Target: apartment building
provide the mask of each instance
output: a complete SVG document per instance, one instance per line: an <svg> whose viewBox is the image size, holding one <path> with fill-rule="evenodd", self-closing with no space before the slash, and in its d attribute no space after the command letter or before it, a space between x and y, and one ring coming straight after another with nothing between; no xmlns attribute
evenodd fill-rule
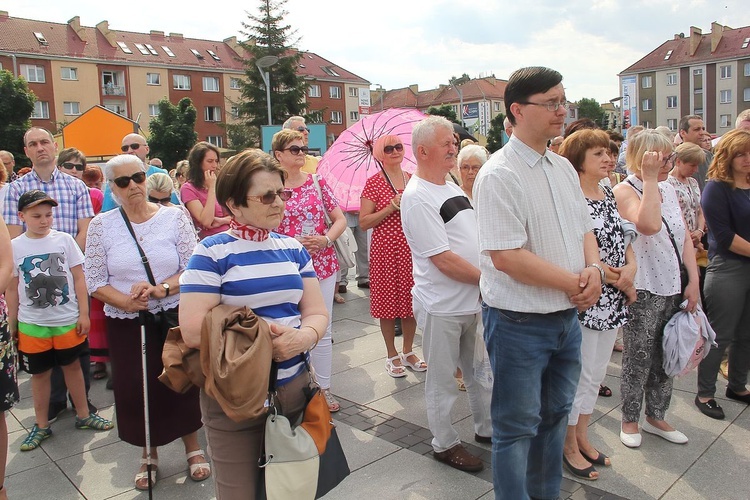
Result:
<svg viewBox="0 0 750 500"><path fill-rule="evenodd" d="M240 59L245 56L235 36L219 41L188 38L181 34L152 30L148 34L113 30L105 20L93 27L82 26L77 15L64 24L11 17L6 11L0 11L0 67L25 78L38 100L31 118L33 124L56 131L96 104L136 121L147 135L149 122L158 112L157 102L165 97L175 104L184 97L189 97L198 111L196 130L199 138L221 147L227 146L226 133L221 124L236 122L236 104L240 97L240 86L245 69ZM369 88L369 82L312 53L305 52L299 66L299 74L310 82L308 97L311 110L320 112L320 121L328 121L328 134L335 137L346 128L352 111L358 111L357 103L346 97L362 88ZM313 97L316 87L319 98Z"/></svg>
<svg viewBox="0 0 750 500"><path fill-rule="evenodd" d="M622 96L623 128L637 124L649 127L665 125L676 132L681 117L690 114L702 116L709 132L721 135L732 129L738 113L750 107L750 27L732 28L713 22L710 33L703 34L701 28L691 27L689 35L679 33L619 74Z"/></svg>

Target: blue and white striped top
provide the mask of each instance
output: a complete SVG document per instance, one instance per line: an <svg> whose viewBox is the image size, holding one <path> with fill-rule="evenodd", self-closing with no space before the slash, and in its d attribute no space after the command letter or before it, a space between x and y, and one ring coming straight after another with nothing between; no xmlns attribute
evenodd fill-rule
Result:
<svg viewBox="0 0 750 500"><path fill-rule="evenodd" d="M259 242L240 239L228 231L205 238L197 244L185 270L180 279L180 292L183 296L190 293L211 293L220 295L220 303L241 306L248 306L260 317L269 322L298 328L301 322L298 305L303 293L303 278L316 278L311 256L296 239L271 232L266 240ZM294 378L304 370L303 354L279 363L277 386L281 386Z"/></svg>

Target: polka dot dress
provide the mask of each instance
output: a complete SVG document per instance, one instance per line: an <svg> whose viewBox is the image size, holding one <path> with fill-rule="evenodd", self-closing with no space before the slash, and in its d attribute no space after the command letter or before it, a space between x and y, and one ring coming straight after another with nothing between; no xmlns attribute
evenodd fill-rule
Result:
<svg viewBox="0 0 750 500"><path fill-rule="evenodd" d="M396 211L390 214L373 229L370 251L370 304L372 318L389 319L413 317L411 288L413 284L411 253L402 229L400 212ZM394 195L393 190L381 174L376 174L367 180L362 197L375 203L377 212L384 209L390 202ZM410 176L406 174L407 181Z"/></svg>

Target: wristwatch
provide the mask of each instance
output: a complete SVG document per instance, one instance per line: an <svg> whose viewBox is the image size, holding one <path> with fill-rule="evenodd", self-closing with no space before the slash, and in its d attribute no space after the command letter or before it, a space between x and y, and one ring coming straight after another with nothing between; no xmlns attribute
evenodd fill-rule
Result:
<svg viewBox="0 0 750 500"><path fill-rule="evenodd" d="M170 286L168 283L164 282L160 284L161 285L165 291L165 298L169 296L170 290Z"/></svg>
<svg viewBox="0 0 750 500"><path fill-rule="evenodd" d="M333 245L333 241L326 235L324 235L325 238L327 242L326 246L329 247L331 247Z"/></svg>
<svg viewBox="0 0 750 500"><path fill-rule="evenodd" d="M599 271L602 285L606 284L605 283L606 275L604 268L599 264L597 263L593 263L586 266L589 267L593 267L597 269Z"/></svg>

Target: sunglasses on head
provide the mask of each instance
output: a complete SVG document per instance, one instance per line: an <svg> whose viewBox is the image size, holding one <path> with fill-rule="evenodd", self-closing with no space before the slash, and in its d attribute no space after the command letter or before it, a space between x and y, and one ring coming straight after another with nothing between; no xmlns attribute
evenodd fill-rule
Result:
<svg viewBox="0 0 750 500"><path fill-rule="evenodd" d="M300 126L295 129L299 132L310 132L310 130L308 127L304 126Z"/></svg>
<svg viewBox="0 0 750 500"><path fill-rule="evenodd" d="M171 196L168 196L164 198L157 198L152 196L148 196L148 201L161 204L167 203L171 201Z"/></svg>
<svg viewBox="0 0 750 500"><path fill-rule="evenodd" d="M78 171L84 171L85 167L83 164L78 164L69 162L65 162L60 165L60 166L68 170L72 170L74 169Z"/></svg>
<svg viewBox="0 0 750 500"><path fill-rule="evenodd" d="M121 149L122 152L126 152L130 149L135 151L139 149L142 145L142 144L137 143L133 143L131 144L122 146Z"/></svg>
<svg viewBox="0 0 750 500"><path fill-rule="evenodd" d="M127 188L129 185L131 180L137 184L142 184L146 179L146 174L143 172L137 172L130 176L122 176L114 179L113 181L115 185L121 188Z"/></svg>
<svg viewBox="0 0 750 500"><path fill-rule="evenodd" d="M386 146L383 149L384 153L387 154L391 154L395 151L394 150L398 152L402 152L404 148L403 149L403 144L400 143L398 144Z"/></svg>
<svg viewBox="0 0 750 500"><path fill-rule="evenodd" d="M293 191L290 189L281 189L275 192L269 192L263 195L255 196L248 196L247 199L252 201L256 201L261 203L265 205L271 205L275 200L277 196L284 202L288 201L292 197Z"/></svg>
<svg viewBox="0 0 750 500"><path fill-rule="evenodd" d="M284 149L285 151L289 151L292 155L299 155L301 151L303 154L307 154L309 152L309 148L306 146L299 147L299 146L294 145Z"/></svg>

